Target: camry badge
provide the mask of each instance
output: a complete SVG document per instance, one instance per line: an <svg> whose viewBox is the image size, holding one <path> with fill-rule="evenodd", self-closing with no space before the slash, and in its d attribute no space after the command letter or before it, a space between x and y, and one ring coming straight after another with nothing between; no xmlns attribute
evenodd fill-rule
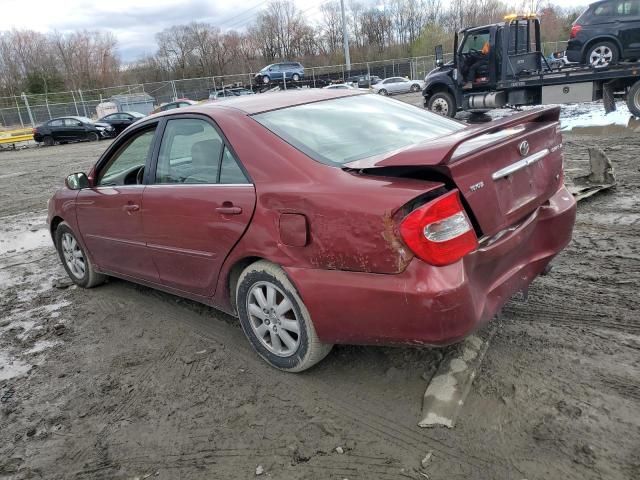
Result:
<svg viewBox="0 0 640 480"><path fill-rule="evenodd" d="M518 147L520 154L524 157L528 155L530 147L528 141L524 140L526 141L521 142Z"/></svg>

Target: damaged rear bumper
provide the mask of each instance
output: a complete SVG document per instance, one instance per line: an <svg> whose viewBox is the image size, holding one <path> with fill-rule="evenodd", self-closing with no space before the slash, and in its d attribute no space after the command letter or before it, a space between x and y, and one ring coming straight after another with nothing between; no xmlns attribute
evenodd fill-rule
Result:
<svg viewBox="0 0 640 480"><path fill-rule="evenodd" d="M479 248L460 261L444 267L436 267L414 258L402 273L393 275L300 268L286 268L287 273L296 286L313 320L316 331L321 340L328 343L371 344L414 344L445 345L458 341L489 321L516 292L526 289L536 276L540 275L549 263L570 241L575 218L576 202L566 188L562 187L552 198L516 227L498 236L482 241Z"/></svg>

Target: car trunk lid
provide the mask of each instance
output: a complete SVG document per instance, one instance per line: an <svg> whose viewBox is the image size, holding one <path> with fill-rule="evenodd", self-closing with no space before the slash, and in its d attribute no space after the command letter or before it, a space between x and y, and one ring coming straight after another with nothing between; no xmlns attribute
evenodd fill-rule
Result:
<svg viewBox="0 0 640 480"><path fill-rule="evenodd" d="M384 156L374 157L349 163L346 167L379 174L385 171L387 176L394 168L404 176L425 176L425 171L449 180L459 190L466 208L470 214L480 234L490 236L521 220L549 199L558 189L563 180L562 171L561 138L559 127L559 107L551 107L514 115L491 123L465 129L448 136L419 144Z"/></svg>

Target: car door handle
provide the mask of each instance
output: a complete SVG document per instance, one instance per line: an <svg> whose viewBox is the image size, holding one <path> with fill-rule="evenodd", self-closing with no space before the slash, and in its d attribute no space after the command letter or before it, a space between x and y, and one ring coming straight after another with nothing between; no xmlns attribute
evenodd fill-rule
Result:
<svg viewBox="0 0 640 480"><path fill-rule="evenodd" d="M237 215L242 213L242 208L240 207L234 206L229 202L225 202L222 207L217 207L216 210L219 213L227 215Z"/></svg>
<svg viewBox="0 0 640 480"><path fill-rule="evenodd" d="M135 212L140 210L140 206L136 204L128 204L124 206L123 205L123 210L128 213L130 213Z"/></svg>

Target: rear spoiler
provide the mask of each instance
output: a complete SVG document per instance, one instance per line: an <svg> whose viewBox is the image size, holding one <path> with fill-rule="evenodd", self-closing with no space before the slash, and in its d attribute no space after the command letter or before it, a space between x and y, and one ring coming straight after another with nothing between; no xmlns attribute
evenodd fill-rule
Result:
<svg viewBox="0 0 640 480"><path fill-rule="evenodd" d="M356 161L345 165L347 168L362 169L379 167L402 166L424 166L447 165L456 160L454 154L459 147L471 140L489 134L496 134L507 129L528 123L537 122L559 122L560 106L539 108L513 115L494 121L479 125L469 127L447 136L429 140L395 152L382 158L376 157ZM465 153L470 153L473 149Z"/></svg>

